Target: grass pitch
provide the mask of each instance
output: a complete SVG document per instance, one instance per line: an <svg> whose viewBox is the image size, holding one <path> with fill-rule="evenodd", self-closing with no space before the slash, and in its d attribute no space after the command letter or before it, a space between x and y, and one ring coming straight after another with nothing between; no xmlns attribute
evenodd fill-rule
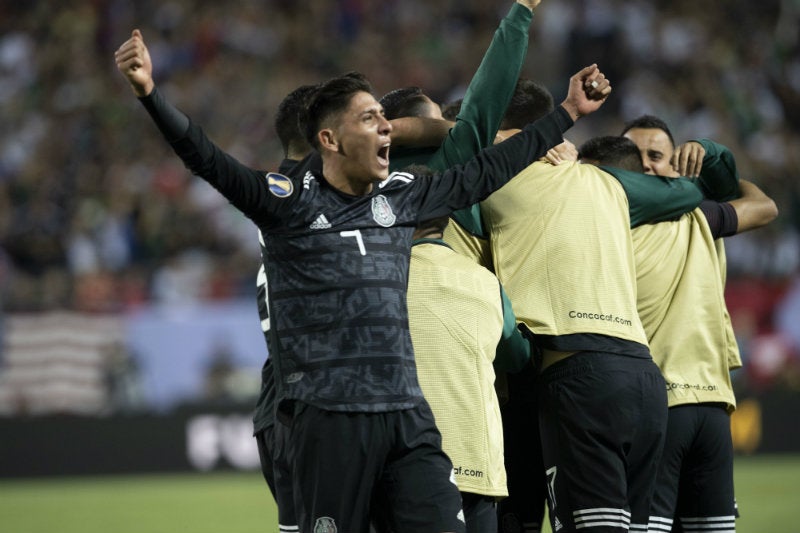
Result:
<svg viewBox="0 0 800 533"><path fill-rule="evenodd" d="M256 473L212 473L176 475L146 475L78 478L12 479L0 480L0 530L12 533L217 533L223 531L242 533L277 533L276 509L262 477ZM737 522L737 533L796 533L800 531L794 512L800 503L800 455L737 457L735 465L736 491L741 517Z"/></svg>
<svg viewBox="0 0 800 533"><path fill-rule="evenodd" d="M215 533L225 532L248 533L277 533L277 511L266 484L260 474L213 474L147 475L75 478L53 478L29 480L0 480L0 530L10 533Z"/></svg>

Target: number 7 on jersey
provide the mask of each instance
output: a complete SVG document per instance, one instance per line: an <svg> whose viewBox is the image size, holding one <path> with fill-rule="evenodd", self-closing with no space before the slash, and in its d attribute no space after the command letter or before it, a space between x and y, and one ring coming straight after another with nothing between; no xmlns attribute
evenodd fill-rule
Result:
<svg viewBox="0 0 800 533"><path fill-rule="evenodd" d="M343 238L352 237L356 239L361 255L364 256L366 255L366 251L360 230L352 230L350 231L341 231L340 234Z"/></svg>

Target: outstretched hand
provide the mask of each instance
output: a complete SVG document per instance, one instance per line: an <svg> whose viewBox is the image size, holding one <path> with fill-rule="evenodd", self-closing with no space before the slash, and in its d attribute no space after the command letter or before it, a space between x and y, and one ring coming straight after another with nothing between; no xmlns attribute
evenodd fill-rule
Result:
<svg viewBox="0 0 800 533"><path fill-rule="evenodd" d="M584 68L570 78L568 93L566 98L561 104L574 120L591 113L600 108L612 90L610 83L599 69L595 63Z"/></svg>
<svg viewBox="0 0 800 533"><path fill-rule="evenodd" d="M131 34L131 38L124 42L115 52L115 59L118 70L127 78L135 95L139 97L147 96L154 89L154 82L152 76L152 64L149 53L145 44L140 30L134 29Z"/></svg>

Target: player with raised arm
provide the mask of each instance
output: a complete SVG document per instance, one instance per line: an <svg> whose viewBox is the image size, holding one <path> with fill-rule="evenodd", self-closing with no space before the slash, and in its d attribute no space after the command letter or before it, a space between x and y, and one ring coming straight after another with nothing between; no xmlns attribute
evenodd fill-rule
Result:
<svg viewBox="0 0 800 533"><path fill-rule="evenodd" d="M350 74L329 80L312 96L306 110L307 139L320 153L323 167L288 176L249 169L219 149L184 115L167 104L155 86L149 56L138 29L132 35L116 52L117 66L176 153L195 174L208 181L260 228L268 254L264 260L269 294L279 420L275 430L286 432L300 530L367 532L374 489L385 491L390 525L394 531L464 531L459 494L450 480L452 465L441 449L440 437L417 381L405 302L411 238L418 220L438 217L481 200L554 145L575 120L599 108L604 98L589 98L586 89L601 73L592 65L571 78L568 95L557 110L499 146L486 149L466 164L429 176L388 172L392 128L362 75Z"/></svg>

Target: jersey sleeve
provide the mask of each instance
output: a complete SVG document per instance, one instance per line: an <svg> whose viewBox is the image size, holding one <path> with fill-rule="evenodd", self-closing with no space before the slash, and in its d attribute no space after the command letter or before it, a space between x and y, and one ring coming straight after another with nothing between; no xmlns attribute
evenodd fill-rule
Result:
<svg viewBox="0 0 800 533"><path fill-rule="evenodd" d="M519 133L499 144L483 149L472 159L464 165L458 165L419 181L419 186L424 188L418 198L418 221L448 215L454 211L481 201L514 177L529 165L541 157L551 148L562 142L563 133L573 125L573 121L563 107L558 106L554 111L533 123L529 124Z"/></svg>
<svg viewBox="0 0 800 533"><path fill-rule="evenodd" d="M740 197L739 182L739 175L733 155L727 147L707 139L699 139L695 141L702 145L705 150L705 154L700 175L696 180L706 198L722 202Z"/></svg>
<svg viewBox="0 0 800 533"><path fill-rule="evenodd" d="M723 203L710 200L705 200L700 204L700 208L708 223L714 239L731 236L736 234L738 229L738 215L734 207L728 202Z"/></svg>
<svg viewBox="0 0 800 533"><path fill-rule="evenodd" d="M516 317L513 311L510 301L501 285L499 285L503 307L504 323L502 335L498 345L494 362L494 366L497 371L510 372L519 372L530 359L530 345L517 327Z"/></svg>
<svg viewBox="0 0 800 533"><path fill-rule="evenodd" d="M434 170L441 170L468 161L482 148L492 145L499 127L515 89L527 53L529 37L529 29L533 14L531 10L515 2L507 16L501 22L480 64L467 89L455 124L437 151L426 164Z"/></svg>
<svg viewBox="0 0 800 533"><path fill-rule="evenodd" d="M698 207L703 199L703 193L695 182L687 178L668 178L625 170L614 167L602 166L600 168L615 177L621 184L628 198L630 219L632 228L643 224L671 220Z"/></svg>
<svg viewBox="0 0 800 533"><path fill-rule="evenodd" d="M288 213L291 202L285 199L289 196L282 192L293 189L290 180L279 179L280 183L277 187L278 194L271 193L267 175L262 171L247 167L215 145L205 134L202 129L170 104L155 90L140 100L167 141L189 170L206 181L220 192L233 205L258 225L265 224L284 207Z"/></svg>

